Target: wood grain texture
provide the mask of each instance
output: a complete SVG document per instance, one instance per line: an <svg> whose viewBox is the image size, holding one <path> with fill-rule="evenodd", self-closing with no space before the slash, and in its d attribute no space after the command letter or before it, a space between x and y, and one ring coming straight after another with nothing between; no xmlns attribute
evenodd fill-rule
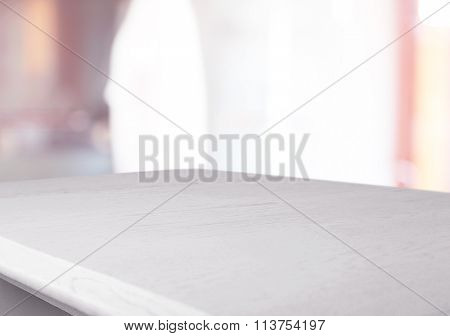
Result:
<svg viewBox="0 0 450 336"><path fill-rule="evenodd" d="M170 306L171 314L184 314L185 310L176 310L180 306L199 314L236 315L437 315L450 312L450 198L448 194L319 181L284 180L279 182L261 181L267 187L392 275L412 290L399 283L256 183L242 181L236 174L233 182L225 182L223 175L216 183L197 182L144 219L47 288L44 294L85 314L162 314L152 297L157 297ZM46 180L0 184L0 235L3 248L0 273L15 279L5 271L20 265L21 280L34 289L65 268L77 262L185 187L187 183L171 182L139 183L137 173L105 176ZM40 256L35 263L27 262L28 256L19 262L5 250L14 245L14 254L27 253ZM71 281L81 274L84 281L80 291ZM110 289L106 294L95 285L96 279ZM433 305L419 297L414 291L430 301ZM32 282L40 275L38 284Z"/></svg>

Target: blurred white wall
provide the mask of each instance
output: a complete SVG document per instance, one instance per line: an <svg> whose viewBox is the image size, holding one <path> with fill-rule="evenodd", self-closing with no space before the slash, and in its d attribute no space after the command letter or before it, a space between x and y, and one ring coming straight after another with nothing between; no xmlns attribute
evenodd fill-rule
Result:
<svg viewBox="0 0 450 336"><path fill-rule="evenodd" d="M187 0L162 1L158 0L133 0L127 15L117 36L113 47L111 65L111 78L195 136L206 132L206 100L203 68L198 31L191 3ZM109 81L106 91L106 98L110 105L113 163L116 172L139 171L139 134L151 134L161 138L165 134L184 134L182 131L143 103L116 85L113 81Z"/></svg>
<svg viewBox="0 0 450 336"><path fill-rule="evenodd" d="M178 0L174 1L150 0L134 0L114 46L111 77L142 97L184 128L195 134L206 133L261 133L284 116L335 81L396 37L394 3L387 0L342 0L306 1L284 0ZM311 137L304 154L306 168L311 178L389 185L393 184L393 165L396 81L394 68L398 55L394 45L318 97L287 120L270 131L277 133L310 133ZM138 134L181 134L178 129L110 83L107 94L112 110L112 132L116 171L138 171Z"/></svg>
<svg viewBox="0 0 450 336"><path fill-rule="evenodd" d="M322 94L290 118L272 130L274 132L307 132L312 134L304 154L305 164L312 178L386 185L393 184L393 162L395 146L396 98L397 80L396 76L397 48L393 46L383 52ZM399 34L395 29L395 5L392 1L382 0L330 0L321 2L305 1L292 1L291 19L293 23L291 68L283 70L292 74L288 84L290 88L290 103L286 104L284 98L278 100L281 108L274 103L269 124L277 120L288 111L302 104L383 47ZM272 68L286 62L272 62Z"/></svg>

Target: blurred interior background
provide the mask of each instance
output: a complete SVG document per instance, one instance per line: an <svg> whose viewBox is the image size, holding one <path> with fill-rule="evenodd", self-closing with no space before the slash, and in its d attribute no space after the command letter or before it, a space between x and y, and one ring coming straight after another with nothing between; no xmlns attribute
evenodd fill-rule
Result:
<svg viewBox="0 0 450 336"><path fill-rule="evenodd" d="M180 132L111 82L105 74L165 113L185 128L200 133L260 133L422 20L427 19L421 25L384 50L271 131L279 133L312 133L304 156L306 167L311 178L406 187L450 192L450 6L426 19L447 2L440 0L323 0L111 0L1 0L0 7L0 181L75 175L88 175L137 170L137 134L145 132Z"/></svg>

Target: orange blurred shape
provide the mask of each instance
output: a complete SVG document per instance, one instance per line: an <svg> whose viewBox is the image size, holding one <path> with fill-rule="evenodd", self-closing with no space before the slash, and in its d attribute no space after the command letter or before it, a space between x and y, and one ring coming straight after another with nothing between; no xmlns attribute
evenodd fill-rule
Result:
<svg viewBox="0 0 450 336"><path fill-rule="evenodd" d="M450 164L449 160L450 144L450 27L424 26L417 37L417 59L416 68L417 78L415 89L416 116L414 126L414 159L417 169L417 173L415 187L422 189L429 189L443 191L450 191Z"/></svg>
<svg viewBox="0 0 450 336"><path fill-rule="evenodd" d="M48 74L55 65L56 60L55 47L55 43L47 36L33 25L24 22L24 47L26 74L34 76L42 76ZM33 23L44 31L53 36L55 35L57 26L57 7L56 0L27 0L25 3L25 16L30 19Z"/></svg>

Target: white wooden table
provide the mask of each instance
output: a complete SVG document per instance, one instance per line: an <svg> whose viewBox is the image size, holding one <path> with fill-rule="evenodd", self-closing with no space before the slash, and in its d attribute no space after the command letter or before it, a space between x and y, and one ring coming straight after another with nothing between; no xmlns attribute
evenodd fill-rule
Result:
<svg viewBox="0 0 450 336"><path fill-rule="evenodd" d="M0 184L0 274L3 279L31 293L57 307L71 314L170 315L193 315L197 314L232 315L441 315L450 313L450 194L320 181L260 181L268 190L256 183L243 181L236 175L233 182L224 181L188 183L170 182L140 183L137 174L42 180ZM7 314L20 314L20 306ZM34 297L21 305L29 304Z"/></svg>

